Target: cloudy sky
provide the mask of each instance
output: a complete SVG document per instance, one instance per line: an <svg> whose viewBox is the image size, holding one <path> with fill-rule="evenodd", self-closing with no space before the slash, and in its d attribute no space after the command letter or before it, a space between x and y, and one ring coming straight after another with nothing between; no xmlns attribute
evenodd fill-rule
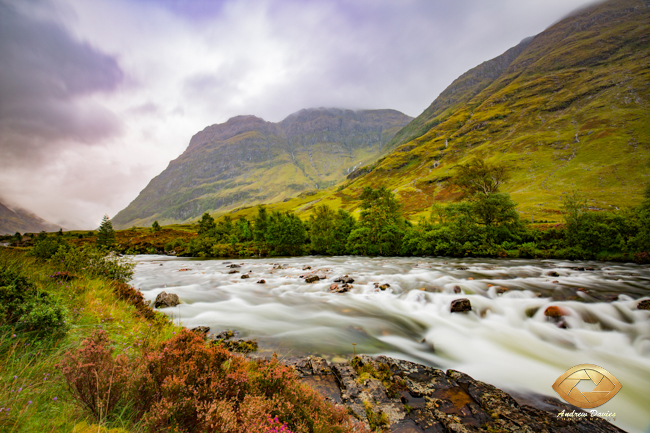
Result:
<svg viewBox="0 0 650 433"><path fill-rule="evenodd" d="M30 210L45 219L68 228L96 229L104 213L112 217L136 197L140 190L186 148L192 135L207 126L241 114L251 114L277 122L299 109L312 107L369 108L392 108L417 117L458 75L516 45L521 39L536 34L587 2L584 0L91 0L0 0L0 202Z"/></svg>

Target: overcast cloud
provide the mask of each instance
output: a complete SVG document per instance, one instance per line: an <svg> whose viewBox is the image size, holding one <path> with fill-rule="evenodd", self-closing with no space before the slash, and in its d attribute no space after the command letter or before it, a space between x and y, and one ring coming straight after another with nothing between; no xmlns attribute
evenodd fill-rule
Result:
<svg viewBox="0 0 650 433"><path fill-rule="evenodd" d="M48 220L69 228L96 228L105 213L113 216L135 198L141 189L186 148L192 135L207 126L241 114L251 114L276 122L299 109L322 106L358 109L392 108L417 117L458 75L516 45L521 39L538 33L574 9L587 3L583 0L464 0L354 0L237 1L191 0L0 0L0 201L25 208Z"/></svg>

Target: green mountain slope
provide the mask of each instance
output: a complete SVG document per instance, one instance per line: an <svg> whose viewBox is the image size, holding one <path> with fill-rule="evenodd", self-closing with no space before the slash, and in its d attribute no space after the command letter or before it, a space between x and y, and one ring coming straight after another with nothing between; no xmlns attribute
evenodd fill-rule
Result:
<svg viewBox="0 0 650 433"><path fill-rule="evenodd" d="M185 221L199 216L206 211L223 211L264 202L280 201L304 191L322 189L337 183L359 166L373 162L387 150L386 146L396 133L413 118L394 110L370 110L356 111L336 109L311 109L298 111L277 124L252 116L237 116L224 123L210 126L194 136L185 152L156 177L149 184L130 205L115 216L112 223L121 228L133 225L149 225L156 219L162 224Z"/></svg>
<svg viewBox="0 0 650 433"><path fill-rule="evenodd" d="M649 114L650 80L650 2L638 0L618 0L601 3L573 14L500 56L473 69L462 76L440 95L429 108L395 136L396 150L363 171L368 173L349 182L343 190L320 196L325 201L353 209L362 186L387 185L397 192L410 216L422 213L436 200L451 200L458 196L446 184L454 166L475 157L507 163L512 172L512 179L504 187L519 204L520 213L556 221L563 193L577 189L587 194L591 209L609 209L638 203L645 185L650 183L650 118Z"/></svg>
<svg viewBox="0 0 650 433"><path fill-rule="evenodd" d="M13 234L17 232L23 234L27 232L32 233L37 233L41 231L47 231L49 232L58 230L60 227L54 224L50 223L35 215L27 211L20 209L11 209L0 202L0 235L9 234Z"/></svg>

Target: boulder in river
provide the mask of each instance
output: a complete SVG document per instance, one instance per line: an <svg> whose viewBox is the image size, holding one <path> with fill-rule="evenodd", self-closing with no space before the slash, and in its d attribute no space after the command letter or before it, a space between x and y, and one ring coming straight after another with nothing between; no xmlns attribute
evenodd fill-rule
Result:
<svg viewBox="0 0 650 433"><path fill-rule="evenodd" d="M234 269L233 269L227 273L231 274L238 273L240 272Z"/></svg>
<svg viewBox="0 0 650 433"><path fill-rule="evenodd" d="M457 299L452 301L451 303L451 307L450 309L452 313L459 312L466 312L471 311L471 304L468 298L462 298L461 299Z"/></svg>
<svg viewBox="0 0 650 433"><path fill-rule="evenodd" d="M247 274L244 274L239 278L243 279L247 279L251 277Z"/></svg>
<svg viewBox="0 0 650 433"><path fill-rule="evenodd" d="M227 267L234 268L240 268L241 266L237 264L231 264Z"/></svg>
<svg viewBox="0 0 650 433"><path fill-rule="evenodd" d="M305 277L305 282L310 283L316 282L320 280L320 277L317 275L310 275Z"/></svg>
<svg viewBox="0 0 650 433"><path fill-rule="evenodd" d="M160 308L173 307L177 306L180 302L178 295L171 293L169 294L163 291L164 292L159 293L156 298L154 304L155 308Z"/></svg>
<svg viewBox="0 0 650 433"><path fill-rule="evenodd" d="M544 316L552 318L555 319L559 319L564 316L568 314L568 312L558 306L548 306L544 312Z"/></svg>
<svg viewBox="0 0 650 433"><path fill-rule="evenodd" d="M545 275L554 277L558 277L560 276L558 272L554 271L550 271Z"/></svg>
<svg viewBox="0 0 650 433"><path fill-rule="evenodd" d="M336 283L332 283L329 288L329 291L335 293L344 293L349 291L351 287L347 284L343 284L340 286Z"/></svg>
<svg viewBox="0 0 650 433"><path fill-rule="evenodd" d="M455 294L461 293L461 289L460 286L456 285L453 289Z"/></svg>
<svg viewBox="0 0 650 433"><path fill-rule="evenodd" d="M374 283L375 288L383 291L389 288L390 288L390 284L386 283L382 284L376 283Z"/></svg>
<svg viewBox="0 0 650 433"><path fill-rule="evenodd" d="M333 282L350 284L354 282L354 279L348 276L349 275L344 275L346 276L339 277L334 280L335 281Z"/></svg>
<svg viewBox="0 0 650 433"><path fill-rule="evenodd" d="M259 284L264 284L267 282L263 279L260 280L256 282Z"/></svg>
<svg viewBox="0 0 650 433"><path fill-rule="evenodd" d="M307 266L303 266L302 270L310 270L311 268L311 266L305 265Z"/></svg>
<svg viewBox="0 0 650 433"><path fill-rule="evenodd" d="M646 299L641 301L637 304L637 309L642 310L650 310L650 300Z"/></svg>

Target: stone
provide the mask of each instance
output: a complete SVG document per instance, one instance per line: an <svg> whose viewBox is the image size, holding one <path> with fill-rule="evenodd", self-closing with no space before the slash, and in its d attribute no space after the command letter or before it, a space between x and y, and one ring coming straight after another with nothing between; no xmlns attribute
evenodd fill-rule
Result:
<svg viewBox="0 0 650 433"><path fill-rule="evenodd" d="M311 266L305 265L307 266L303 266L302 270L308 270L312 269Z"/></svg>
<svg viewBox="0 0 650 433"><path fill-rule="evenodd" d="M548 317L555 319L559 319L564 316L568 314L565 310L558 306L550 306L545 309L544 314L547 318Z"/></svg>
<svg viewBox="0 0 650 433"><path fill-rule="evenodd" d="M196 333L205 335L209 332L210 328L211 327L205 326L198 326L193 328L192 327L191 331Z"/></svg>
<svg viewBox="0 0 650 433"><path fill-rule="evenodd" d="M557 277L561 276L555 271L550 271L545 274L548 276Z"/></svg>
<svg viewBox="0 0 650 433"><path fill-rule="evenodd" d="M640 310L650 310L650 300L646 299L641 301L637 304L637 309Z"/></svg>
<svg viewBox="0 0 650 433"><path fill-rule="evenodd" d="M351 287L350 285L344 284L340 286L336 283L332 283L330 286L329 291L335 293L344 293L349 291Z"/></svg>
<svg viewBox="0 0 650 433"><path fill-rule="evenodd" d="M247 279L251 277L247 274L244 274L239 278L243 279Z"/></svg>
<svg viewBox="0 0 650 433"><path fill-rule="evenodd" d="M461 293L461 289L460 286L456 285L453 289L455 294Z"/></svg>
<svg viewBox="0 0 650 433"><path fill-rule="evenodd" d="M179 269L179 272L189 271L192 269L188 268L183 268Z"/></svg>
<svg viewBox="0 0 650 433"><path fill-rule="evenodd" d="M260 280L256 282L259 284L264 284L267 282L263 279Z"/></svg>
<svg viewBox="0 0 650 433"><path fill-rule="evenodd" d="M457 299L452 301L450 310L452 313L459 312L464 313L472 310L470 301L466 298L460 298L462 299Z"/></svg>
<svg viewBox="0 0 650 433"><path fill-rule="evenodd" d="M238 271L234 269L230 271L227 273L232 274L239 273L239 271Z"/></svg>
<svg viewBox="0 0 650 433"><path fill-rule="evenodd" d="M334 282L341 283L345 283L350 284L354 282L354 279L348 276L349 275L344 275L346 276L339 277L334 280Z"/></svg>
<svg viewBox="0 0 650 433"><path fill-rule="evenodd" d="M310 275L305 277L305 282L309 283L313 283L319 281L320 279L320 277L316 275Z"/></svg>
<svg viewBox="0 0 650 433"><path fill-rule="evenodd" d="M180 302L178 295L171 293L169 294L163 291L164 292L159 293L156 298L154 304L154 308L160 308L173 307L177 306Z"/></svg>

